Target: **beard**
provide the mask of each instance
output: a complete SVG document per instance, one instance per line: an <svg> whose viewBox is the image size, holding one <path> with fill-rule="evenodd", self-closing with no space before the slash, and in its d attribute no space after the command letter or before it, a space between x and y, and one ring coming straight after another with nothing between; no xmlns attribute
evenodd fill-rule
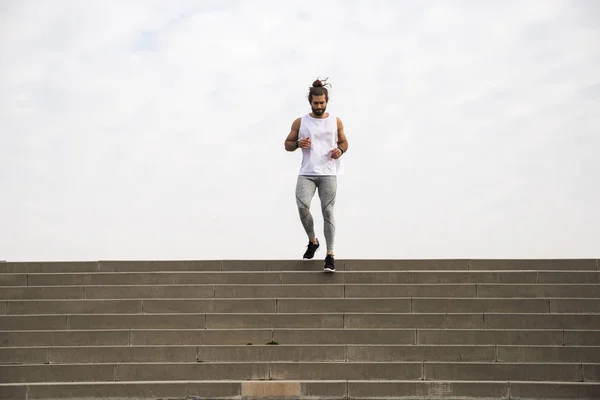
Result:
<svg viewBox="0 0 600 400"><path fill-rule="evenodd" d="M313 114L320 117L321 116L325 113L326 108L320 109L316 109L311 107Z"/></svg>

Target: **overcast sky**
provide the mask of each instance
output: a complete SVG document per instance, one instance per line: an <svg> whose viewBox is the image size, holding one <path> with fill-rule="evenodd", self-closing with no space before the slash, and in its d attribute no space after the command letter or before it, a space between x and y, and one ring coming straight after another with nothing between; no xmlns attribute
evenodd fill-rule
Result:
<svg viewBox="0 0 600 400"><path fill-rule="evenodd" d="M343 157L345 173L338 178L336 258L600 258L600 2L595 0L441 1L277 1L175 0L155 1L3 0L0 6L0 260L215 259L300 259L308 242L296 210L294 191L302 154L285 152L283 144L294 119L310 111L306 96L313 79L328 77L332 85L328 110L343 120L350 150ZM324 245L323 224L317 195L312 204L317 234Z"/></svg>

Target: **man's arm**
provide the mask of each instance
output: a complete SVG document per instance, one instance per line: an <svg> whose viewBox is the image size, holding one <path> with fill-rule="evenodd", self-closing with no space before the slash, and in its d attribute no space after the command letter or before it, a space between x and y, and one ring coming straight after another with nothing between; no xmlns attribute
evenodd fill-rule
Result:
<svg viewBox="0 0 600 400"><path fill-rule="evenodd" d="M284 144L286 152L287 151L294 151L297 149L296 144L297 140L298 142L300 124L301 120L302 119L298 118L293 122L291 129L291 130L286 139Z"/></svg>
<svg viewBox="0 0 600 400"><path fill-rule="evenodd" d="M338 147L342 149L344 153L346 152L348 148L348 144L347 139L344 132L344 129L342 121L338 118L337 119L338 139Z"/></svg>
<svg viewBox="0 0 600 400"><path fill-rule="evenodd" d="M347 151L348 147L348 142L344 132L343 122L338 118L337 119L338 140L337 142L338 148L334 149L331 154L332 158L337 159L341 157Z"/></svg>

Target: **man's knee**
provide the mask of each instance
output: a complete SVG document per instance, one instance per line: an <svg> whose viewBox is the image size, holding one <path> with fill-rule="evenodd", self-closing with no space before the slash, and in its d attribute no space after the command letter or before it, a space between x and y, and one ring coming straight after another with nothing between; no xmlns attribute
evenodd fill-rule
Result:
<svg viewBox="0 0 600 400"><path fill-rule="evenodd" d="M333 205L330 205L321 210L324 218L329 220L333 220L334 213L334 209Z"/></svg>
<svg viewBox="0 0 600 400"><path fill-rule="evenodd" d="M306 216L310 215L310 207L303 203L299 201L298 200L297 205L298 211L301 217L301 218L305 218Z"/></svg>
<svg viewBox="0 0 600 400"><path fill-rule="evenodd" d="M296 201L297 207L300 211L307 210L305 211L310 211L310 201L306 201L305 199L302 199L297 196L296 197Z"/></svg>

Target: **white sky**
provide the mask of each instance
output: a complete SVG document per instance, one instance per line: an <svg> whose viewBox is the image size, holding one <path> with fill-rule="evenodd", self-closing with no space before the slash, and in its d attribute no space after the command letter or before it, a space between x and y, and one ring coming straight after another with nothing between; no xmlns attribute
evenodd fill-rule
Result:
<svg viewBox="0 0 600 400"><path fill-rule="evenodd" d="M294 119L309 111L306 92L315 77L329 77L333 86L328 110L343 119L350 149L344 157L345 172L338 182L336 258L543 258L600 257L600 2L594 0L462 1L306 1L99 1L4 0L0 2L0 261L132 259L300 259L307 242L296 208L294 192L301 154L284 152L283 143ZM317 235L325 244L318 196L312 202Z"/></svg>

